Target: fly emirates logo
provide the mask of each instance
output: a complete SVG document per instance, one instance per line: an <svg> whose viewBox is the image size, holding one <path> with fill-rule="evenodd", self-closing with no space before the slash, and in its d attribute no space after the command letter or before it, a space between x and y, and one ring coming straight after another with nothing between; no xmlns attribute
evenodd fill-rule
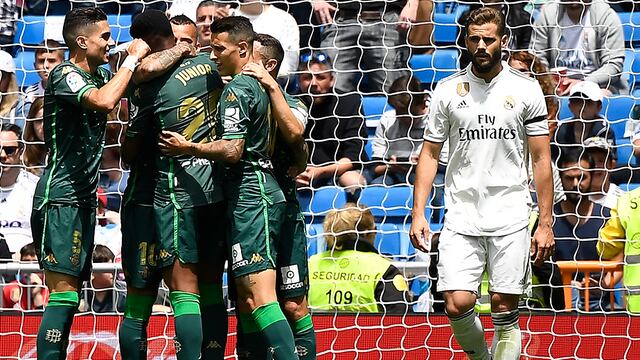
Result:
<svg viewBox="0 0 640 360"><path fill-rule="evenodd" d="M467 128L462 127L458 129L460 141L469 141L493 139L496 140L511 140L516 138L517 132L515 128L499 127L495 126L496 116L484 114L477 115L477 122L476 126Z"/></svg>

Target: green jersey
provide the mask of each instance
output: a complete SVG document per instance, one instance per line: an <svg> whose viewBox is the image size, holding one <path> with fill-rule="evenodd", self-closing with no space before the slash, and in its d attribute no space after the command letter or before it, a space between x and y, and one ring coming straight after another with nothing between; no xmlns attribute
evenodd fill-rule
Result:
<svg viewBox="0 0 640 360"><path fill-rule="evenodd" d="M136 132L151 132L156 136L162 129L179 133L191 142L205 142L213 140L215 133L215 118L216 108L223 84L215 66L209 59L207 53L192 58L184 59L164 75L139 86L133 93L133 103L138 110L132 125ZM155 151L155 162L157 173L154 201L156 205L163 206L171 203L178 208L200 206L213 203L222 200L222 190L214 176L216 165L211 161L190 156L170 157L164 156ZM154 120L145 125L143 120L148 116Z"/></svg>
<svg viewBox="0 0 640 360"><path fill-rule="evenodd" d="M239 73L225 87L219 101L217 115L217 137L225 140L236 139L245 139L242 158L237 164L227 164L225 168L225 193L230 200L266 197L273 203L284 202L284 197L274 176L271 160L275 143L276 123L271 117L270 100L267 93L256 79Z"/></svg>
<svg viewBox="0 0 640 360"><path fill-rule="evenodd" d="M104 146L107 114L88 109L81 105L83 95L89 90L104 86L111 78L110 72L100 67L92 75L67 60L51 71L45 93L44 116L44 125L45 143L49 152L49 160L46 168L38 183L34 197L34 207L40 209L49 202L84 207L95 207L97 203L96 194L99 176L99 167Z"/></svg>
<svg viewBox="0 0 640 360"><path fill-rule="evenodd" d="M288 202L294 201L297 203L295 180L288 176L288 170L293 164L294 159L291 150L281 136L280 132L278 132L273 157L274 174L283 192L285 197ZM308 115L308 110L305 104L299 99L293 97L282 90L289 107L297 119L302 123L303 127L306 127Z"/></svg>

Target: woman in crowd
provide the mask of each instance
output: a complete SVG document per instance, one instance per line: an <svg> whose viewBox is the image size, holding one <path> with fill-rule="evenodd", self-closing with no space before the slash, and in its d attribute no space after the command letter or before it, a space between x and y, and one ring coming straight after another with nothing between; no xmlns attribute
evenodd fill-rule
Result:
<svg viewBox="0 0 640 360"><path fill-rule="evenodd" d="M41 176L46 164L47 149L44 143L43 111L44 103L44 97L39 97L34 100L31 106L26 123L25 122L24 134L25 150L23 156L24 163L28 171L38 176Z"/></svg>

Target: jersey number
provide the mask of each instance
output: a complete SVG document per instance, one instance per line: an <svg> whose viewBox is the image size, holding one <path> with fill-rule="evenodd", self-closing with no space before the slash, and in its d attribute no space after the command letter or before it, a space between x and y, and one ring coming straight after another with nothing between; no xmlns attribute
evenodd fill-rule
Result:
<svg viewBox="0 0 640 360"><path fill-rule="evenodd" d="M146 267L147 263L151 266L156 266L155 249L156 244L152 243L148 245L147 242L142 242L139 244L140 256L140 265Z"/></svg>
<svg viewBox="0 0 640 360"><path fill-rule="evenodd" d="M353 296L351 291L344 291L338 290L334 291L330 290L325 293L328 297L328 303L331 304L352 304L353 300Z"/></svg>

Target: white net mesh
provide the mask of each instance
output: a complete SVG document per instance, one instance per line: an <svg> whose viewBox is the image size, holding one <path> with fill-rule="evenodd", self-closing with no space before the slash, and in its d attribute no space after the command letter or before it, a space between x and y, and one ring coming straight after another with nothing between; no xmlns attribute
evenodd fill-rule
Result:
<svg viewBox="0 0 640 360"><path fill-rule="evenodd" d="M321 359L410 359L417 358L456 359L465 357L452 335L440 296L435 292L437 251L423 255L412 246L407 233L411 224L413 166L418 153L429 99L415 96L430 92L438 81L456 72L470 59L462 54L460 18L477 3L433 1L433 15L426 1L419 0L416 13L404 14L403 3L358 1L322 12L323 2L294 1L273 3L296 17L300 34L298 46L286 47L287 52L298 52L323 63L318 54L327 54L332 60L335 84L325 95L337 102L312 104L308 136L312 151L310 163L317 167L329 166L329 176L300 188L299 196L307 224L309 257L327 250L326 233L322 224L328 213L352 200L371 209L376 224L374 248L391 259L408 282L409 310L397 314L380 304L378 313L315 312L314 319L318 340L318 354ZM512 55L523 72L533 75L542 83L550 113L557 109L558 128L551 139L557 176L556 190L564 190L567 200L554 208L554 227L558 249L554 261L534 270L533 294L520 305L524 357L534 359L579 358L640 359L640 323L626 307L625 297L629 289L615 273L626 260L621 256L613 263L603 263L595 248L599 230L608 218L616 196L637 187L640 182L638 155L640 128L638 121L636 80L640 74L640 57L635 49L640 40L640 20L630 2L594 2L587 14L583 8L581 26L570 25L564 17L557 24L547 18L543 1L495 3L507 16L511 50L531 49L541 58L543 67L527 63L529 58ZM37 112L40 78L36 55L46 38L62 42L61 30L64 14L72 7L98 4L108 10L113 39L119 44L128 41L132 14L145 8L172 9L173 15L183 12L194 17L197 0L167 2L158 0L86 1L24 0L13 21L15 31L4 45L13 46L16 83L3 89L0 113L4 122L16 123L24 129L21 141L26 147L23 158L10 166L25 166L39 176L47 160L41 130L41 115ZM34 264L6 264L0 319L0 358L35 358L36 334L42 311L39 307L46 296ZM94 306L100 292L89 282L82 293L85 301L73 326L69 355L71 359L118 359L117 330L121 320L119 284L107 290L116 310L98 314ZM121 242L117 215L128 176L127 166L120 159L119 148L128 118L124 107L110 115L101 179L107 209L95 240L112 249L118 262ZM172 312L166 300L159 299L149 327L149 355L161 359L174 357ZM28 216L16 215L31 205L15 208L5 201L4 188L0 208L2 231L13 253L19 250L29 232L20 225ZM570 103L565 80L585 77L608 89L598 110L584 102ZM443 180L438 178L425 215L436 235L444 220ZM556 156L574 144L582 155L592 153L593 163L561 161ZM423 87L417 90L408 85L390 91L394 80L411 73ZM288 90L311 94L294 70L288 77ZM353 158L353 176L338 177L344 170L331 167L344 157ZM415 115L404 128L397 128L402 100ZM231 315L227 358L233 358L235 321ZM494 333L489 316L482 316L489 342ZM403 30L403 17L414 18L413 34ZM590 198L604 205L570 207ZM11 7L0 2L0 20L14 18L2 13ZM577 185L566 174L577 170ZM604 136L605 144L585 140ZM355 149L340 150L347 143L355 144ZM602 21L596 14L608 14L607 23ZM113 278L122 280L122 273L115 272ZM446 161L445 156L439 170L442 175ZM285 33L281 39L296 38Z"/></svg>

